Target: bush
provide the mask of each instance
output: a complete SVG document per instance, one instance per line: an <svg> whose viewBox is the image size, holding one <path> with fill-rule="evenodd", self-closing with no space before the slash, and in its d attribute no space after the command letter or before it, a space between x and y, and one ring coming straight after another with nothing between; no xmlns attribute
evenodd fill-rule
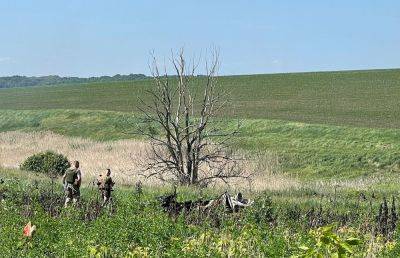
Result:
<svg viewBox="0 0 400 258"><path fill-rule="evenodd" d="M262 194L256 198L253 205L248 209L244 211L249 214L248 217L258 224L271 224L271 225L275 224L277 217L275 210L272 203L271 197L264 194Z"/></svg>
<svg viewBox="0 0 400 258"><path fill-rule="evenodd" d="M27 158L19 167L24 170L37 172L42 173L50 174L50 173L58 175L63 175L70 166L67 158L61 154L56 153L51 151L41 152L42 153L35 154Z"/></svg>

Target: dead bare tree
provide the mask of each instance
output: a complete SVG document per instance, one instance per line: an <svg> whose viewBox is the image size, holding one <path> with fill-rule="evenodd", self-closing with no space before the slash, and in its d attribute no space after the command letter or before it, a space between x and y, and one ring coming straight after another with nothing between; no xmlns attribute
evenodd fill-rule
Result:
<svg viewBox="0 0 400 258"><path fill-rule="evenodd" d="M182 48L177 55L172 54L171 63L177 76L168 76L166 65L164 65L165 72L161 75L156 59L153 54L151 69L155 84L154 88L148 91L151 101L140 101L141 105L139 109L144 113L146 129L140 129L140 133L148 137L151 142L151 151L149 151L149 161L146 165L144 176L149 177L155 177L163 181L177 183L181 185L195 185L206 186L215 181L220 180L226 183L233 178L249 178L238 166L238 160L229 148L230 139L236 134L239 127L229 132L213 120L215 113L223 107L226 103L225 95L218 91L217 73L219 64L219 54L217 50L213 50L209 61L205 61L205 75L200 77L195 75L200 62L187 64ZM202 92L197 99L196 91ZM159 132L148 129L156 127Z"/></svg>

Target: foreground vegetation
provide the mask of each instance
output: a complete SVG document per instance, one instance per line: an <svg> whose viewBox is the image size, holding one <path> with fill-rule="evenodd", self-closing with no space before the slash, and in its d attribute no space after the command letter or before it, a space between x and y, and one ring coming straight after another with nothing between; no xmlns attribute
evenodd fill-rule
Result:
<svg viewBox="0 0 400 258"><path fill-rule="evenodd" d="M380 70L337 72L302 73L288 74L230 76L218 78L222 89L227 92L231 100L229 104L220 112L219 116L262 119L275 119L324 124L345 125L380 128L400 128L400 112L397 97L400 93L400 69ZM56 87L49 86L24 88L0 89L0 109L81 109L130 112L137 112L138 97L146 99L145 91L155 84L153 80L147 79L138 81L79 84Z"/></svg>
<svg viewBox="0 0 400 258"><path fill-rule="evenodd" d="M155 188L116 188L113 204L101 210L97 191L93 186L84 184L81 207L64 209L62 192L60 183L53 184L47 177L19 171L0 169L0 236L2 240L0 244L0 251L4 257L83 256L114 256L145 257L149 256L176 257L196 257L203 256L226 257L260 256L273 257L286 257L290 256L311 257L320 254L324 256L339 255L362 257L369 255L396 257L400 254L396 224L393 215L398 213L389 201L386 217L384 212L378 212L383 199L381 195L373 195L366 191L361 199L359 193L318 193L306 188L300 191L246 193L256 200L252 207L235 214L227 213L222 209L204 213L194 212L171 218L161 207L156 197L168 193L171 189ZM214 198L221 193L213 191L203 191L182 188L178 190L180 200L190 200ZM29 220L38 228L31 238L22 236L22 229Z"/></svg>

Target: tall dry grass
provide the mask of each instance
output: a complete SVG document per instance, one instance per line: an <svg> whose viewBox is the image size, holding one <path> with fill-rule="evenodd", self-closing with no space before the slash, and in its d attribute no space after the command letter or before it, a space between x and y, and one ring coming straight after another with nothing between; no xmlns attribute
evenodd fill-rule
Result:
<svg viewBox="0 0 400 258"><path fill-rule="evenodd" d="M29 156L36 153L48 150L52 150L67 156L71 160L79 160L81 164L81 168L83 175L83 179L88 183L95 179L99 173L103 173L107 168L111 168L114 178L118 184L132 184L140 180L149 185L160 184L163 182L146 179L141 175L143 166L146 162L149 143L137 140L124 140L104 142L97 142L92 140L75 137L68 137L55 134L51 132L31 132L29 133L17 131L0 133L0 166L13 168L17 168ZM250 186L248 183L241 180L231 180L229 188L234 189L247 189L250 187L255 191L264 190L280 190L300 187L300 183L296 180L284 175L281 170L277 155L272 153L260 153L262 154L253 155L241 164L242 168L254 176ZM226 188L227 186L218 183L216 187Z"/></svg>
<svg viewBox="0 0 400 258"><path fill-rule="evenodd" d="M148 147L147 143L141 141L125 140L106 142L98 142L81 138L75 138L58 135L50 132L34 132L30 133L18 132L5 132L0 134L0 165L4 167L9 167L16 168L28 157L33 154L44 151L49 150L64 154L71 160L79 160L81 164L81 168L84 180L90 181L97 177L98 173L102 173L108 168L112 168L114 178L121 183L128 184L135 182L139 180L140 162L144 161L146 157L145 152Z"/></svg>

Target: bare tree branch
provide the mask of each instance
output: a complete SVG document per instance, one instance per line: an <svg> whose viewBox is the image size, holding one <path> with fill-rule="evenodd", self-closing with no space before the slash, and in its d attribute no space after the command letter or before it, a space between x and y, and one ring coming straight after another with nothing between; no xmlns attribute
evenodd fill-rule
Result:
<svg viewBox="0 0 400 258"><path fill-rule="evenodd" d="M154 177L164 181L168 181L185 185L206 185L217 180L228 183L230 178L249 178L238 166L237 159L229 150L229 143L233 136L237 134L238 130L224 131L213 122L214 115L226 104L225 96L218 91L217 74L219 63L219 53L215 48L211 55L211 59L205 62L205 76L195 80L196 69L199 67L200 61L189 64L185 60L184 50L180 49L176 56L172 51L170 61L177 76L172 77L168 76L166 66L164 66L164 74L160 76L160 71L154 54L152 54L151 73L154 79L155 87L147 92L152 100L148 102L141 100L139 109L144 115L144 123L149 127L140 129L140 133L151 141L151 149L149 153L149 161L143 170L146 177ZM148 130L153 125L157 125L162 133L155 133ZM202 94L199 99L191 93L199 90L193 87L200 87Z"/></svg>

